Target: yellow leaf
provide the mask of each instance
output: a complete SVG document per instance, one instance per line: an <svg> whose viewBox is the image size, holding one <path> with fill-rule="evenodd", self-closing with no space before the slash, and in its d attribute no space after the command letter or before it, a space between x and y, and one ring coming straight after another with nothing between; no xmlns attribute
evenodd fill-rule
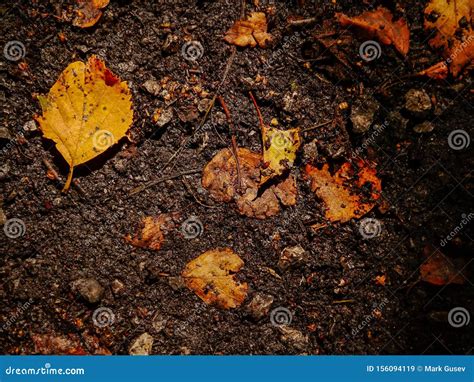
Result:
<svg viewBox="0 0 474 382"><path fill-rule="evenodd" d="M474 6L473 0L431 0L424 11L425 15L424 27L429 30L433 29L436 30L434 37L428 43L434 48L442 48L444 56L450 64L451 73L456 77L461 72L462 68L474 59L474 33L472 25L472 17Z"/></svg>
<svg viewBox="0 0 474 382"><path fill-rule="evenodd" d="M133 121L131 94L126 82L120 82L119 78L112 73L99 58L92 56L86 64L79 61L71 63L62 73L47 95L38 97L43 111L42 116L36 118L45 137L54 141L58 150L70 166L69 174L63 192L69 188L74 168L94 158L119 141L127 132Z"/></svg>
<svg viewBox="0 0 474 382"><path fill-rule="evenodd" d="M244 264L241 258L229 248L216 248L218 249L209 250L187 264L182 273L182 275L188 288L192 289L206 304L215 304L219 307L225 309L239 307L246 297L248 288L247 283L240 283L235 279L234 274L240 270Z"/></svg>
<svg viewBox="0 0 474 382"><path fill-rule="evenodd" d="M105 7L109 4L109 0L77 0L77 3L75 11L76 15L75 19L73 21L73 25L78 27L85 28L95 25L102 15L101 9Z"/></svg>
<svg viewBox="0 0 474 382"><path fill-rule="evenodd" d="M300 135L300 129L296 128L294 129L284 130L263 126L262 131L264 165L267 167L262 172L262 178L261 183L265 183L270 178L280 175L286 170L291 168L296 158L296 153L301 144Z"/></svg>

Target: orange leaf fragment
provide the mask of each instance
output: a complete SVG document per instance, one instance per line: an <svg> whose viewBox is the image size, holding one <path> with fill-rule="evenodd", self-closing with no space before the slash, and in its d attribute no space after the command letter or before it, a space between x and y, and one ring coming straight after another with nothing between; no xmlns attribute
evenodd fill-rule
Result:
<svg viewBox="0 0 474 382"><path fill-rule="evenodd" d="M188 263L182 273L182 275L188 288L194 291L198 297L208 304L214 304L223 309L235 308L241 305L247 296L248 284L237 281L233 275L243 267L244 263L240 257L228 248L217 248L206 252Z"/></svg>
<svg viewBox="0 0 474 382"><path fill-rule="evenodd" d="M101 9L107 6L110 0L77 0L77 6L75 10L76 16L73 21L73 25L78 27L85 28L95 25L102 15Z"/></svg>
<svg viewBox="0 0 474 382"><path fill-rule="evenodd" d="M179 215L178 213L171 213L169 214L161 214L157 216L150 216L146 217L142 220L140 229L138 231L133 237L130 234L125 237L125 240L136 247L146 248L154 250L159 250L165 241L165 235L171 230L175 228L175 222Z"/></svg>
<svg viewBox="0 0 474 382"><path fill-rule="evenodd" d="M434 37L429 41L429 45L434 48L441 48L443 51L443 55L450 67L450 72L456 78L464 67L474 60L474 32L472 24L472 16L474 8L474 2L471 0L431 0L428 4L424 11L425 17L424 26L426 30L436 30Z"/></svg>
<svg viewBox="0 0 474 382"><path fill-rule="evenodd" d="M418 75L422 76L426 76L435 79L443 79L447 78L448 74L448 67L445 61L442 61L418 73Z"/></svg>
<svg viewBox="0 0 474 382"><path fill-rule="evenodd" d="M267 22L265 13L261 12L252 12L247 18L247 20L237 20L234 24L227 32L224 38L224 40L230 44L242 47L248 47L246 46L254 47L258 45L260 47L265 48L268 42L272 41L272 36L267 31Z"/></svg>
<svg viewBox="0 0 474 382"><path fill-rule="evenodd" d="M349 162L344 163L338 171L333 175L330 173L328 164L324 164L321 170L308 164L305 169L306 174L311 180L311 189L324 203L326 207L325 215L327 219L333 222L339 221L345 222L353 218L360 218L371 210L375 205L375 201L380 197L381 187L381 181L376 174L376 170L368 165L368 163L361 160L357 160L354 165Z"/></svg>
<svg viewBox="0 0 474 382"><path fill-rule="evenodd" d="M424 256L427 258L420 267L420 276L422 280L431 284L439 286L450 284L465 284L465 279L459 271L457 266L442 253L428 244L424 249Z"/></svg>
<svg viewBox="0 0 474 382"><path fill-rule="evenodd" d="M336 13L336 17L342 26L354 26L366 32L369 36L378 38L377 39L382 43L386 45L394 44L394 46L401 54L405 55L409 52L410 34L406 20L401 18L396 21L393 21L393 15L389 10L383 7L379 7L374 11L367 11L358 16L352 18L342 13Z"/></svg>

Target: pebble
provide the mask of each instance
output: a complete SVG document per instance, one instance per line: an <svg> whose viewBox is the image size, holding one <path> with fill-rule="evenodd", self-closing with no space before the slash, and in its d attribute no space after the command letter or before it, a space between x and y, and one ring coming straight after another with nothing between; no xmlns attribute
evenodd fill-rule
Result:
<svg viewBox="0 0 474 382"><path fill-rule="evenodd" d="M99 302L102 298L105 291L101 284L96 280L92 278L85 278L83 279L78 279L72 283L72 289L80 294L82 298L83 298L88 302L93 304Z"/></svg>
<svg viewBox="0 0 474 382"><path fill-rule="evenodd" d="M351 114L350 118L352 122L354 132L360 134L364 133L369 130L373 122L375 114L379 109L379 104L372 96L364 95L356 99L356 100L352 106Z"/></svg>
<svg viewBox="0 0 474 382"><path fill-rule="evenodd" d="M155 80L147 80L143 85L144 88L151 94L156 96L160 94L161 88L161 86L159 82Z"/></svg>
<svg viewBox="0 0 474 382"><path fill-rule="evenodd" d="M435 127L433 123L429 121L426 121L414 126L413 130L417 133L428 133L433 131Z"/></svg>
<svg viewBox="0 0 474 382"><path fill-rule="evenodd" d="M129 162L125 159L118 159L114 162L113 166L116 171L120 174L124 174L126 172L127 168L127 162Z"/></svg>
<svg viewBox="0 0 474 382"><path fill-rule="evenodd" d="M278 328L282 332L281 340L285 343L294 348L301 351L307 350L309 342L309 338L302 333L298 330L286 326L282 326Z"/></svg>
<svg viewBox="0 0 474 382"><path fill-rule="evenodd" d="M248 315L250 315L253 319L257 320L261 319L267 315L274 300L274 296L263 294L257 293L250 302L245 309Z"/></svg>
<svg viewBox="0 0 474 382"><path fill-rule="evenodd" d="M154 316L152 323L152 325L156 332L158 332L158 333L164 330L168 321L168 318L165 317L158 313Z"/></svg>
<svg viewBox="0 0 474 382"><path fill-rule="evenodd" d="M112 281L111 285L111 289L114 295L119 295L124 290L125 286L120 280L116 279Z"/></svg>
<svg viewBox="0 0 474 382"><path fill-rule="evenodd" d="M421 90L415 89L410 89L405 96L405 109L413 115L414 117L421 118L428 116L430 111L432 107L432 103L430 97L426 91L422 89Z"/></svg>
<svg viewBox="0 0 474 382"><path fill-rule="evenodd" d="M23 130L28 132L32 132L37 130L37 126L34 120L31 120L27 122L23 125Z"/></svg>
<svg viewBox="0 0 474 382"><path fill-rule="evenodd" d="M168 108L163 110L162 110L159 117L158 118L155 123L160 128L165 126L172 120L173 116L173 112L172 108Z"/></svg>
<svg viewBox="0 0 474 382"><path fill-rule="evenodd" d="M135 339L132 345L130 346L129 351L129 355L149 355L151 352L154 340L152 336L149 334L145 332Z"/></svg>
<svg viewBox="0 0 474 382"><path fill-rule="evenodd" d="M280 258L278 262L278 267L283 271L295 266L303 264L308 260L308 254L302 246L298 245L296 246L288 247L284 248L281 254Z"/></svg>
<svg viewBox="0 0 474 382"><path fill-rule="evenodd" d="M308 143L303 146L303 161L309 163L310 163L314 162L317 158L318 156L317 141L316 139Z"/></svg>
<svg viewBox="0 0 474 382"><path fill-rule="evenodd" d="M3 127L1 127L0 130L0 139L5 140L11 140L12 138L12 136L10 132L7 128Z"/></svg>
<svg viewBox="0 0 474 382"><path fill-rule="evenodd" d="M10 171L10 166L6 163L4 163L4 164L0 166L0 180L3 180L7 178Z"/></svg>

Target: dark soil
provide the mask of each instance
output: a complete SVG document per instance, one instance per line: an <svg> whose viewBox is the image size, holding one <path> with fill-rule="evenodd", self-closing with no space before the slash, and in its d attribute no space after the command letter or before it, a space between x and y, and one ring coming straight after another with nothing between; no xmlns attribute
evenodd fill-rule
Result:
<svg viewBox="0 0 474 382"><path fill-rule="evenodd" d="M328 161L335 169L373 133L353 134L349 117L350 106L363 93L372 93L381 106L374 123L381 125L392 111L399 111L410 120L406 129L390 123L360 155L376 162L383 185L382 203L366 216L380 220L383 229L378 237L365 240L360 236L358 219L344 224L326 224L322 202L315 198L301 172L308 156L301 156L293 171L298 178L299 196L297 206L283 209L277 216L262 221L240 216L233 205L213 202L201 185L201 174L178 176L129 197L130 191L149 181L203 167L221 149L230 145L229 129L220 106L216 103L204 128L192 135L204 113L189 118L203 96L190 89L186 95L168 100L145 89L144 82L168 77L181 88L199 86L212 96L217 89L233 48L222 40L225 31L240 17L240 5L235 1L112 1L95 27L81 30L59 16L72 4L59 1L11 1L1 6L1 45L16 39L26 46L26 57L17 63L2 58L0 69L1 127L9 128L14 140L2 142L2 179L0 190L6 219L17 218L24 221L27 232L15 240L0 234L0 350L6 354L35 354L34 336L42 334L80 338L82 348L94 353L90 340L114 354L126 354L135 337L147 331L154 339L153 354L473 354L473 324L454 329L447 320L449 310L461 306L474 315L474 288L468 274L472 273L473 226L468 224L442 249L440 243L472 210L472 146L455 151L447 145L450 131L463 128L472 138L473 99L472 80L467 74L455 81L437 81L411 75L440 60L438 54L429 49L422 23L423 7L422 1L365 1L288 1L275 4L260 0L260 9L266 11L274 40L270 48L238 49L220 93L225 99L236 123L238 146L261 151L258 120L247 90L253 90L267 124L275 117L283 128L297 126L306 129L330 120L337 121L304 133L305 145L317 138L316 165ZM45 157L65 180L67 167L50 142L43 139L38 131L23 131L23 126L41 111L34 94L47 93L64 68L74 60L85 60L95 53L132 88L135 118L131 133L133 143L126 142L74 172L84 194L74 187L65 195L60 194L62 183L46 177ZM323 21L333 22L334 11L354 15L382 3L398 15L404 12L411 29L411 50L406 60L386 45L380 59L366 64L357 53L363 39L350 31L340 49L350 64L345 66L312 37L325 32ZM214 247L230 247L246 262L238 277L250 285L249 297L240 308L226 311L204 304L193 292L181 286L178 277L187 262ZM183 219L196 215L205 227L201 237L186 240L178 228L167 236L164 246L158 251L134 248L123 237L134 231L142 217L178 211ZM426 244L439 248L451 260L464 262L464 285L433 286L418 278ZM290 327L301 332L308 340L284 339L281 329L271 324L269 314L257 322L246 313L246 306L256 293L274 296L272 308L286 307L294 314ZM432 133L416 134L412 128L418 122L403 111L404 95L410 89L425 89L437 105L424 119L436 125ZM72 282L81 278L94 278L107 289L100 303L88 304L72 290ZM283 248L300 244L309 254L308 262L283 272L276 266ZM100 329L93 324L92 313L99 307L109 307L116 316L114 325ZM200 41L205 53L195 62L186 61L181 54L181 46L189 40ZM156 108L163 108L170 101L175 115L164 129L153 124L151 116ZM315 17L315 23L301 27L289 27L288 16ZM160 171L186 137L191 141L166 169ZM114 279L124 284L123 292L112 293ZM387 275L385 285L376 282L375 276ZM253 4L247 4L246 13L256 10ZM347 101L349 109L337 106ZM313 224L325 227L313 231Z"/></svg>

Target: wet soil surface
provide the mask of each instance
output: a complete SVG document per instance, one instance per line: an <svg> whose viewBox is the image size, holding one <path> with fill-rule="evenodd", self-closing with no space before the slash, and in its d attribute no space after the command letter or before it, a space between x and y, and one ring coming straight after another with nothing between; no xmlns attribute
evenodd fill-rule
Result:
<svg viewBox="0 0 474 382"><path fill-rule="evenodd" d="M1 58L0 69L1 127L9 130L12 140L2 140L1 169L2 225L6 219L21 219L22 236L0 234L0 351L9 354L73 351L51 343L58 338L91 353L127 354L135 339L146 331L153 339L151 354L472 354L473 326L453 323L453 307L474 315L472 272L472 145L456 150L448 144L449 133L459 128L472 138L473 95L471 78L466 75L456 81L435 81L412 75L440 59L429 47L422 24L423 4L419 1L382 2L396 14L406 16L412 32L411 50L406 59L384 45L379 59L365 63L357 53L364 39L349 30L340 49L350 65L345 65L313 37L327 32L322 22L333 23L335 11L354 15L383 3L376 1L310 1L273 3L261 0L259 9L267 13L273 41L269 48L238 49L219 93L225 98L236 124L238 145L258 152L262 150L258 120L247 91L254 92L266 123L276 117L281 128L298 127L305 129L332 122L304 133L304 146L293 171L298 179L298 205L283 208L279 215L263 220L241 217L233 205L214 202L201 185L201 169L222 148L229 147L231 136L222 108L216 104L203 128L196 132L207 102L218 89L233 49L221 37L240 16L240 3L232 1L112 1L95 27L78 29L60 15L70 12L70 3L58 1L13 1L1 6L1 45L17 40L25 45L26 57L16 62ZM86 60L93 53L104 59L111 70L129 83L133 94L134 122L131 131L132 142L124 142L74 173L79 185L63 195L60 191L68 169L50 141L44 140L31 122L40 109L35 94L46 94L64 68L74 60ZM315 197L302 173L303 164L329 162L335 170L360 147L360 156L375 162L384 188L380 203L366 216L378 220L380 231L376 238L363 238L358 219L342 224L326 222L323 203ZM205 251L217 247L230 247L246 262L238 277L249 284L249 296L241 307L226 311L205 304L178 278L185 264ZM179 227L169 233L159 251L135 248L124 240L144 217L177 211L183 221L192 218L202 223L201 235L187 240ZM440 249L453 264L461 260L463 284L433 286L419 279L426 245ZM379 105L371 130L355 135L350 118L351 105L370 93ZM434 105L425 115L412 116L405 108L405 94L411 89L424 89ZM306 259L283 271L277 266L283 248L299 245L308 253ZM80 279L95 279L104 290L88 302L74 287ZM196 61L187 60L181 49L187 41L198 41L202 54ZM106 326L94 324L93 315L97 308L109 308L115 319ZM163 128L151 121L155 109L172 109L173 117ZM272 310L279 308L292 320L283 328L271 322ZM315 19L305 26L288 26L289 15ZM168 176L172 178L130 196L134 188ZM432 132L418 133L412 128L425 120L434 124ZM43 158L60 174L62 181L49 178ZM272 301L271 306L248 305L256 296ZM190 141L163 171L163 167L185 139ZM246 13L256 10L254 4L247 4ZM195 168L197 173L178 176ZM374 134L376 125L385 127Z"/></svg>

